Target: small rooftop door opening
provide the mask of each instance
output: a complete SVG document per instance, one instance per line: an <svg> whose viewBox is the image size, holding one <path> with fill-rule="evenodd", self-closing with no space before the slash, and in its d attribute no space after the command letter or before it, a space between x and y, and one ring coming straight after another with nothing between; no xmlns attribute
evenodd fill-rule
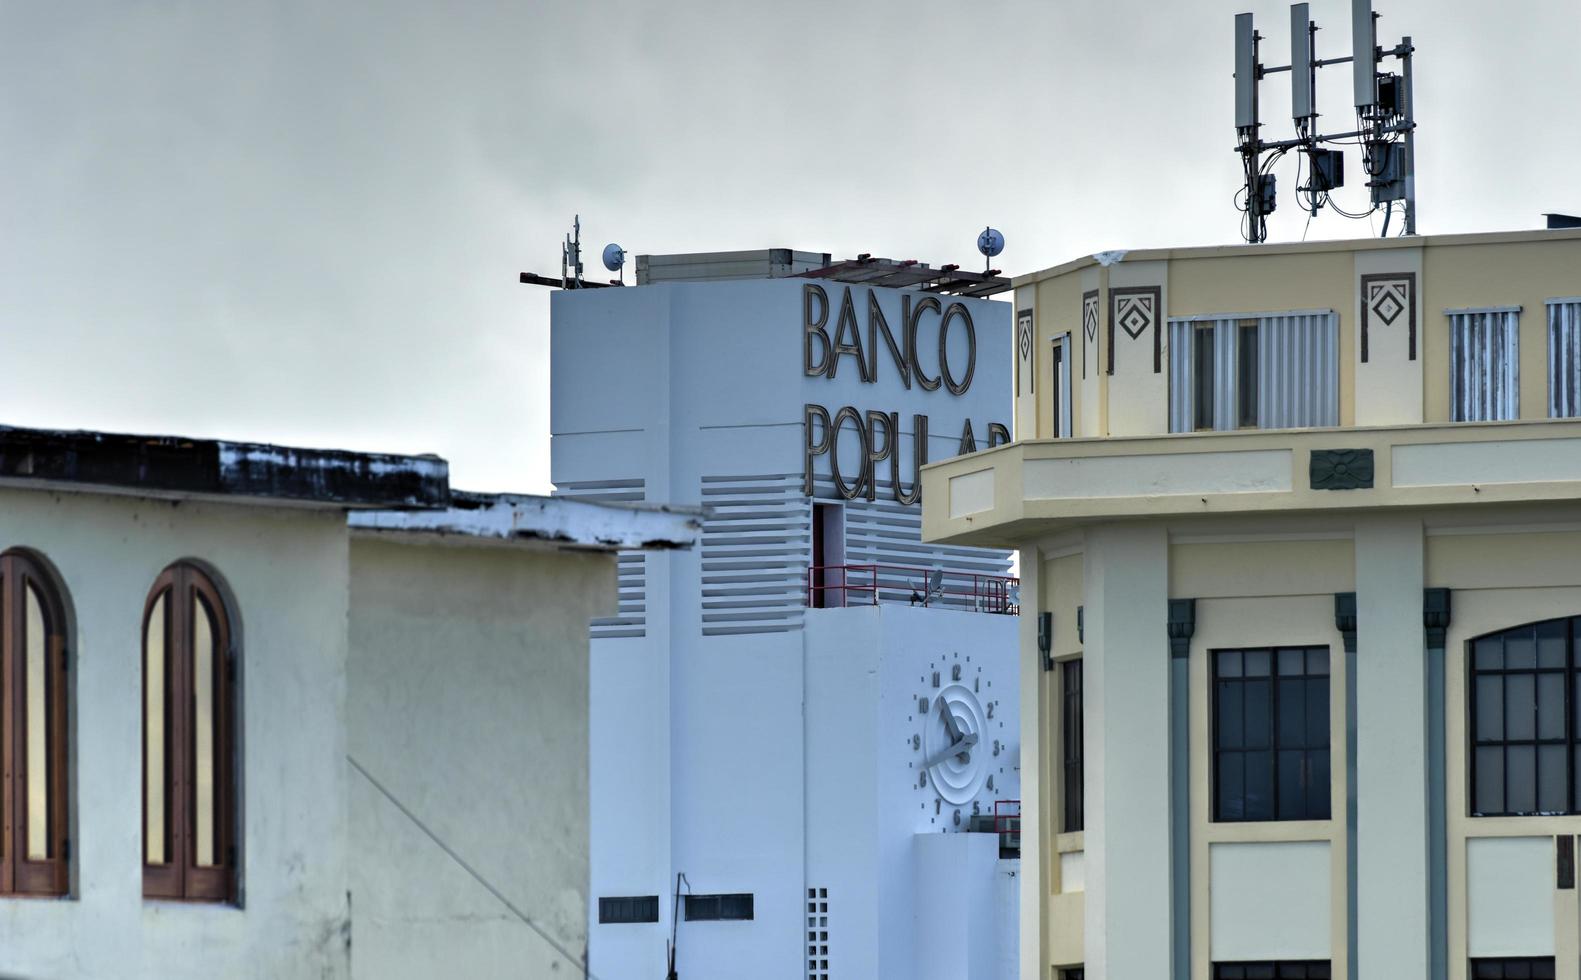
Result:
<svg viewBox="0 0 1581 980"><path fill-rule="evenodd" d="M815 570L815 586L811 599L813 608L837 608L846 606L845 533L845 509L843 504L814 502L812 517L812 564Z"/></svg>
<svg viewBox="0 0 1581 980"><path fill-rule="evenodd" d="M1053 418L1052 435L1056 438L1066 438L1072 435L1070 359L1067 355L1070 336L1068 332L1053 338L1052 390L1051 394Z"/></svg>

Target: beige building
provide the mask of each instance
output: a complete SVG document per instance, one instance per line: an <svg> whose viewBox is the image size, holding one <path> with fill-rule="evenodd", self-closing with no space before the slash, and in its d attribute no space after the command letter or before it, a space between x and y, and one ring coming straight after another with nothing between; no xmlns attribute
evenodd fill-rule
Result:
<svg viewBox="0 0 1581 980"><path fill-rule="evenodd" d="M1102 253L1017 279L1017 441L924 470L924 537L937 542L1019 548L1026 600L1022 631L1022 976L1029 978L1574 978L1581 970L1581 912L1575 886L1575 835L1581 834L1581 317L1581 230L1540 232Z"/></svg>
<svg viewBox="0 0 1581 980"><path fill-rule="evenodd" d="M588 890L588 618L615 611L617 549L689 548L700 532L697 513L451 490L445 460L205 440L0 428L0 976L27 978L272 978L580 976L585 968Z"/></svg>

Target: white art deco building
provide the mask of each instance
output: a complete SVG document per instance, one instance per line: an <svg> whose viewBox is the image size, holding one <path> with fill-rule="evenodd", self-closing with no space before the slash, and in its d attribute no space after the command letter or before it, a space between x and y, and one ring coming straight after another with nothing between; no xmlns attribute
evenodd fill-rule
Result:
<svg viewBox="0 0 1581 980"><path fill-rule="evenodd" d="M675 972L683 978L1006 977L1015 975L1017 835L1009 833L1020 789L1016 612L1021 596L1004 551L920 543L919 464L1008 439L1012 366L1010 306L985 297L1009 284L989 276L867 258L833 265L825 254L766 251L638 258L636 287L567 289L552 295L552 478L558 494L603 500L700 502L710 510L695 552L633 553L621 560L620 615L593 624L592 669L590 971L603 978L665 976L672 938Z"/></svg>

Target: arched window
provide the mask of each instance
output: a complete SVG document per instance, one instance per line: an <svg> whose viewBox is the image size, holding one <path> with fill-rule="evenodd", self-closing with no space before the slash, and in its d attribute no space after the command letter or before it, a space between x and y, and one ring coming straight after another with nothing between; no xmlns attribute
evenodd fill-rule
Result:
<svg viewBox="0 0 1581 980"><path fill-rule="evenodd" d="M1581 654L1581 616L1529 624L1474 639L1469 645L1471 814L1477 816L1581 813Z"/></svg>
<svg viewBox="0 0 1581 980"><path fill-rule="evenodd" d="M198 567L182 561L167 568L156 581L145 604L143 632L144 724L144 893L146 897L215 901L233 900L237 866L235 814L236 786L235 723L236 658L226 606L215 583Z"/></svg>
<svg viewBox="0 0 1581 980"><path fill-rule="evenodd" d="M40 564L23 552L9 551L0 556L0 700L0 831L0 894L63 895L68 890L67 725L65 617L61 597Z"/></svg>

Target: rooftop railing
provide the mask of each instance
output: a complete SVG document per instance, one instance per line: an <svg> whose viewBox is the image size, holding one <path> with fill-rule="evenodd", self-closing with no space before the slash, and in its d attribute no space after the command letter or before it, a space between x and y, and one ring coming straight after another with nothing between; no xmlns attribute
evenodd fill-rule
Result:
<svg viewBox="0 0 1581 980"><path fill-rule="evenodd" d="M841 564L809 567L807 584L807 604L809 608L834 608L886 604L897 604L1009 615L1017 615L1020 609L1020 581L1017 577L985 575L934 568L879 564Z"/></svg>

